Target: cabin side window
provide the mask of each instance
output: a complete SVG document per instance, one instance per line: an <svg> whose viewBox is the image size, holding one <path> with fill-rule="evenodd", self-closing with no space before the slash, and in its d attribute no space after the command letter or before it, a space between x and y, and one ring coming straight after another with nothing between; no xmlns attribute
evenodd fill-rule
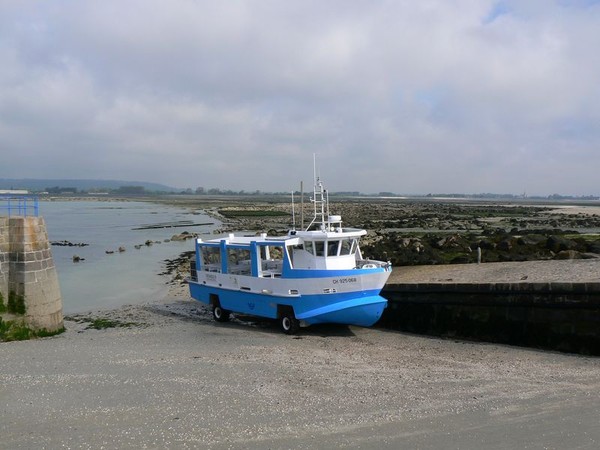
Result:
<svg viewBox="0 0 600 450"><path fill-rule="evenodd" d="M281 246L269 246L269 248L270 258L274 260L281 260L283 257L283 247Z"/></svg>
<svg viewBox="0 0 600 450"><path fill-rule="evenodd" d="M305 241L304 246L305 250L311 254L315 255L314 254L314 249L313 242L311 241Z"/></svg>
<svg viewBox="0 0 600 450"><path fill-rule="evenodd" d="M219 247L207 246L201 247L202 266L202 270L212 272L221 272L221 252Z"/></svg>
<svg viewBox="0 0 600 450"><path fill-rule="evenodd" d="M263 246L260 246L260 261L262 276L281 276L283 265L284 248L280 245L267 245Z"/></svg>
<svg viewBox="0 0 600 450"><path fill-rule="evenodd" d="M232 274L246 275L250 275L251 271L251 257L249 249L229 248L227 249L228 265L228 272Z"/></svg>

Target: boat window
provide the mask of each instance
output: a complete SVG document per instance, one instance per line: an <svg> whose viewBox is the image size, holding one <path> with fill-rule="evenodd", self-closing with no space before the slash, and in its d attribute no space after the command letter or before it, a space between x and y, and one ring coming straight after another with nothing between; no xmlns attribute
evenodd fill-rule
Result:
<svg viewBox="0 0 600 450"><path fill-rule="evenodd" d="M323 241L316 241L315 243L314 241L315 251L315 255L318 256L325 256L325 242Z"/></svg>
<svg viewBox="0 0 600 450"><path fill-rule="evenodd" d="M278 244L279 245L272 245L260 246L260 266L262 273L261 277L274 277L281 276L283 265L284 250L283 246ZM288 248L288 254L290 254L290 248Z"/></svg>
<svg viewBox="0 0 600 450"><path fill-rule="evenodd" d="M228 272L232 274L250 275L251 271L251 262L250 249L227 248L228 266Z"/></svg>
<svg viewBox="0 0 600 450"><path fill-rule="evenodd" d="M311 254L314 254L314 250L313 243L312 241L306 241L304 244L305 250Z"/></svg>
<svg viewBox="0 0 600 450"><path fill-rule="evenodd" d="M352 241L347 239L341 240L341 244L340 255L351 255Z"/></svg>
<svg viewBox="0 0 600 450"><path fill-rule="evenodd" d="M202 270L207 271L221 271L221 253L219 247L203 246L201 248L202 266Z"/></svg>
<svg viewBox="0 0 600 450"><path fill-rule="evenodd" d="M358 241L355 239L352 240L351 252L349 253L353 254L357 251L358 245Z"/></svg>
<svg viewBox="0 0 600 450"><path fill-rule="evenodd" d="M328 241L328 256L337 256L338 252L339 241L337 240L333 241Z"/></svg>
<svg viewBox="0 0 600 450"><path fill-rule="evenodd" d="M280 246L269 246L270 259L277 260L281 260L283 257L283 248Z"/></svg>
<svg viewBox="0 0 600 450"><path fill-rule="evenodd" d="M270 257L267 246L260 246L259 248L259 252L260 252L259 256L261 260L265 260L270 259Z"/></svg>

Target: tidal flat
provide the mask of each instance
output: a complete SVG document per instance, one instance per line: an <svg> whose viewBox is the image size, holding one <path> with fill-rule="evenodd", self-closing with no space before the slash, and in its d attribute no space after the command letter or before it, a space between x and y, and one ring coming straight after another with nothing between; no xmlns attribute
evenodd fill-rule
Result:
<svg viewBox="0 0 600 450"><path fill-rule="evenodd" d="M370 233L362 240L363 254L374 259L389 260L395 266L522 261L578 259L591 259L600 257L600 201L576 202L544 202L523 200L507 202L481 200L449 199L444 200L395 198L333 197L329 198L331 214L341 214L345 226L364 228ZM263 198L254 196L240 197L177 196L160 200L172 205L182 206L207 213L223 223L214 233L227 233L237 231L255 232L264 231L274 235L285 234L293 225L297 228L308 225L313 216L312 205L306 200L303 208L297 199L293 216L290 199L280 196Z"/></svg>

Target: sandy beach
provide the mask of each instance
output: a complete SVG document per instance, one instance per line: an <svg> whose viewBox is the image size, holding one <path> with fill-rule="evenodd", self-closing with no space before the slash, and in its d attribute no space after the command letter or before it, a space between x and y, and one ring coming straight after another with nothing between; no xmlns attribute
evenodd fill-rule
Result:
<svg viewBox="0 0 600 450"><path fill-rule="evenodd" d="M488 344L438 339L382 330L340 326L323 326L304 329L294 338L281 333L274 323L235 319L226 325L214 323L209 311L188 298L184 287L173 287L166 298L120 309L71 316L64 334L51 338L0 344L0 448L12 449L55 448L364 448L597 448L600 444L600 359ZM93 318L111 319L128 326L96 330L87 327Z"/></svg>

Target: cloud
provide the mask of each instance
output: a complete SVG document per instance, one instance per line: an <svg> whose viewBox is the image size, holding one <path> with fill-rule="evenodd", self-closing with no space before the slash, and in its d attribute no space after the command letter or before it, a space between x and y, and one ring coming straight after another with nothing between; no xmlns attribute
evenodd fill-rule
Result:
<svg viewBox="0 0 600 450"><path fill-rule="evenodd" d="M600 6L595 2L486 1L430 2L351 1L231 2L138 0L124 3L110 0L49 2L8 1L0 7L0 177L117 178L145 180L192 188L197 186L253 190L289 190L312 177L312 154L317 152L322 175L331 190L390 191L401 193L478 192L600 194L594 168L599 167L600 61L596 46L600 32Z"/></svg>

